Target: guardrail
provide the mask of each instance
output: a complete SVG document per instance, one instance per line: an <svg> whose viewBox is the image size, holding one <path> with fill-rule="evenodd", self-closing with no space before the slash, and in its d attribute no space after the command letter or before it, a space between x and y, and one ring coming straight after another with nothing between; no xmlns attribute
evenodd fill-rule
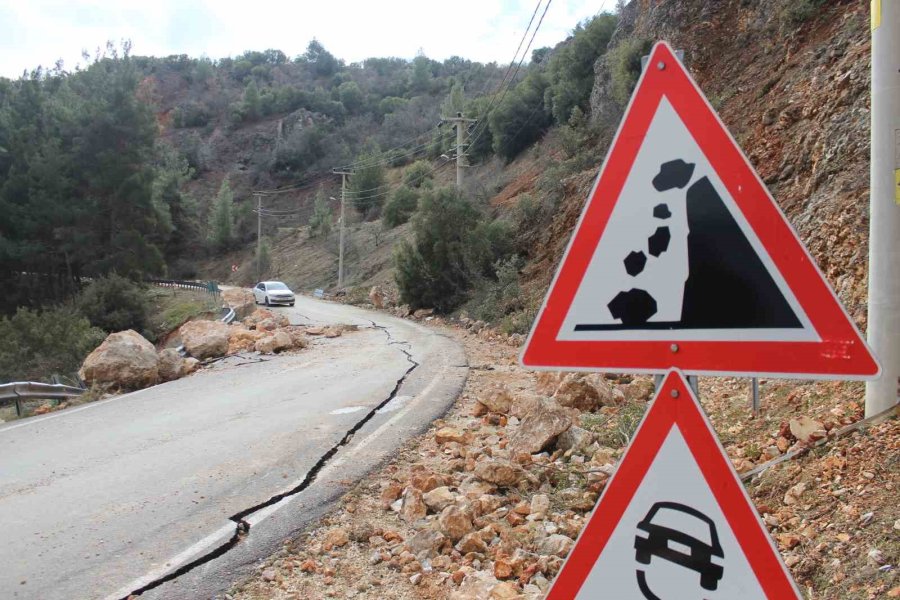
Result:
<svg viewBox="0 0 900 600"><path fill-rule="evenodd" d="M22 416L22 408L21 401L29 399L62 399L80 396L85 390L77 387L60 384L51 384L35 382L12 382L0 385L0 403L11 400L15 401L17 416Z"/></svg>

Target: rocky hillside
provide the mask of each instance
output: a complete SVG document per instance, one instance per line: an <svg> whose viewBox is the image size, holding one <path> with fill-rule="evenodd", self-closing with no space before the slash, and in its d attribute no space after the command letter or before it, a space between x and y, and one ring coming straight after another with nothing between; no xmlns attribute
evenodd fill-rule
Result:
<svg viewBox="0 0 900 600"><path fill-rule="evenodd" d="M856 322L865 328L866 312L869 154L870 52L868 4L846 0L835 0L823 3L810 0L634 0L626 5L608 51L595 65L595 82L591 97L591 120L602 133L597 143L594 164L561 180L566 191L551 225L532 232L531 266L525 272L536 288L545 288L568 240L615 128L622 114L622 94L615 86L616 54L645 47L654 40L666 40L685 53L685 63L772 192ZM533 187L516 180L510 186L513 196L535 192ZM552 158L544 166L554 166Z"/></svg>

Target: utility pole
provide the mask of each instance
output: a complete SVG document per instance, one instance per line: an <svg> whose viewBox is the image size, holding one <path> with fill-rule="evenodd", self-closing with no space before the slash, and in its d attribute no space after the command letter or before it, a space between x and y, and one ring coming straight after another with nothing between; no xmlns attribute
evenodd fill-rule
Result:
<svg viewBox="0 0 900 600"><path fill-rule="evenodd" d="M257 281L260 281L262 276L261 269L261 216L262 218L261 209L261 202L262 194L256 194L257 202L257 214L258 218L256 264Z"/></svg>
<svg viewBox="0 0 900 600"><path fill-rule="evenodd" d="M464 159L464 145L465 130L469 123L477 123L477 120L463 117L462 113L459 111L455 117L441 117L441 123L446 122L453 123L456 129L456 184L457 190L462 190L462 171L466 166Z"/></svg>
<svg viewBox="0 0 900 600"><path fill-rule="evenodd" d="M872 0L871 93L871 165L868 302L868 342L882 366L881 378L866 385L865 416L873 416L898 404L900 381L900 70L900 3L896 0Z"/></svg>
<svg viewBox="0 0 900 600"><path fill-rule="evenodd" d="M344 250L345 228L345 211L346 189L346 177L353 173L348 171L339 171L333 168L332 173L341 175L342 179L341 190L340 219L339 248L338 284L339 289L343 287L343 274Z"/></svg>

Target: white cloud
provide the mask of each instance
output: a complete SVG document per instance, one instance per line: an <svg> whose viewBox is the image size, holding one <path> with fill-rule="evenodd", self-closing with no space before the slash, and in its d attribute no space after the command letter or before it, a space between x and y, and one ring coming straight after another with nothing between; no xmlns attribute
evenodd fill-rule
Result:
<svg viewBox="0 0 900 600"><path fill-rule="evenodd" d="M458 0L454 3L440 3L421 0L384 0L380 2L364 2L356 0L239 2L228 0L155 0L151 3L126 0L28 0L0 0L0 75L14 77L38 65L51 66L61 57L69 69L80 61L83 48L92 53L110 41L132 40L134 54L163 56L170 54L205 55L214 58L237 55L246 50L280 49L292 57L303 52L310 39L317 38L335 55L351 62L374 56L413 57L420 48L430 57L440 60L455 54L471 60L509 62L536 5L532 0ZM562 40L578 22L604 9L612 9L614 0L555 0L550 7L532 48L552 45Z"/></svg>

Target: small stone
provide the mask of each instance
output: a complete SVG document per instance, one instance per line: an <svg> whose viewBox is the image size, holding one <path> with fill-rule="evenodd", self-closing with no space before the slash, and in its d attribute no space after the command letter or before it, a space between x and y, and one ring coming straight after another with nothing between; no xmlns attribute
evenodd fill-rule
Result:
<svg viewBox="0 0 900 600"><path fill-rule="evenodd" d="M440 486L424 494L423 499L427 507L434 512L439 512L455 502L455 495L451 492L449 488L445 486Z"/></svg>
<svg viewBox="0 0 900 600"><path fill-rule="evenodd" d="M330 530L326 533L322 545L323 549L327 552L337 547L341 547L345 545L349 542L349 535L346 529L340 528Z"/></svg>
<svg viewBox="0 0 900 600"><path fill-rule="evenodd" d="M261 576L264 581L270 582L274 581L276 577L276 573L275 569L271 568L266 568L268 569L263 570Z"/></svg>
<svg viewBox="0 0 900 600"><path fill-rule="evenodd" d="M538 544L538 549L541 554L556 556L563 558L568 554L574 544L574 540L562 534L553 534L541 540Z"/></svg>
<svg viewBox="0 0 900 600"><path fill-rule="evenodd" d="M518 484L521 480L525 478L525 473L523 469L517 465L506 461L496 460L486 460L477 464L475 468L474 475L479 479L503 487L512 487Z"/></svg>
<svg viewBox="0 0 900 600"><path fill-rule="evenodd" d="M456 546L457 551L463 554L467 554L471 552L480 553L486 552L487 546L483 539L480 536L478 532L474 532L465 535Z"/></svg>

